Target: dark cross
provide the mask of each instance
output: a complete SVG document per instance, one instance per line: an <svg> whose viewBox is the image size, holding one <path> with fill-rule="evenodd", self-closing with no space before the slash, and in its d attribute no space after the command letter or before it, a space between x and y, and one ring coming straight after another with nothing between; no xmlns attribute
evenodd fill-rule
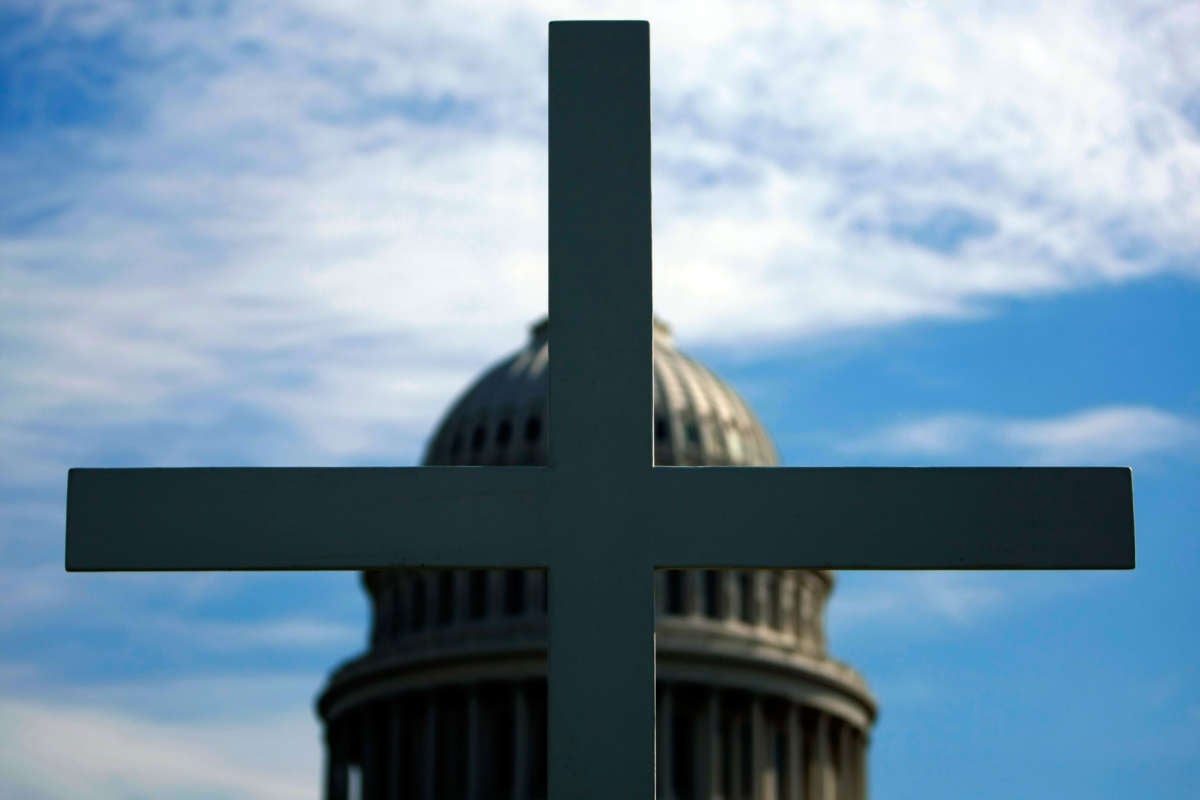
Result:
<svg viewBox="0 0 1200 800"><path fill-rule="evenodd" d="M664 568L1009 569L1121 569L1134 567L1132 483L1128 468L831 468L657 467L653 466L652 385L649 26L636 22L551 22L549 34L549 314L553 342L547 467L72 469L68 481L66 564L67 570L358 570L413 567L454 568L544 567L549 569L549 792L551 798L648 797L654 795L654 634L653 569Z"/></svg>

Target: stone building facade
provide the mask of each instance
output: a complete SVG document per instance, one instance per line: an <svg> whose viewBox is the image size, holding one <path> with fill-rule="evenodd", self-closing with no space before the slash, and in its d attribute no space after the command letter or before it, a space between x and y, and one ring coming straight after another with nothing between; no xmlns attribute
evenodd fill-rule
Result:
<svg viewBox="0 0 1200 800"><path fill-rule="evenodd" d="M326 740L325 798L332 800L545 800L547 781L546 645L548 601L544 571L531 569L371 571L361 576L374 612L368 649L335 669L317 702ZM866 800L867 753L877 706L859 673L828 655L823 615L835 581L830 570L669 570L656 572L657 797L673 800ZM492 367L457 400L431 439L423 462L428 465L535 465L545 463L548 346L546 321L533 326L527 346ZM657 465L777 465L777 454L763 427L732 388L674 346L668 328L656 319L654 342L654 433Z"/></svg>

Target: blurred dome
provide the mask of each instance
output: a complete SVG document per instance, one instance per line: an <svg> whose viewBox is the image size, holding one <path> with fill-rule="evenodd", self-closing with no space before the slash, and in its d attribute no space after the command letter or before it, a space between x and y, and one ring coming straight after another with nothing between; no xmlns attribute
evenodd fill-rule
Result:
<svg viewBox="0 0 1200 800"><path fill-rule="evenodd" d="M368 648L335 669L316 706L326 731L326 800L360 797L470 800L546 800L548 589L545 569L518 567L486 569L387 569L361 573L372 611ZM861 675L829 654L823 620L835 579L830 570L729 568L654 571L657 796L680 800L805 797L827 800L867 800L867 747L878 708ZM533 324L526 346L486 370L452 405L433 434L423 459L426 465L545 465L548 376L548 322ZM656 318L653 337L654 459L662 466L772 466L780 463L774 447L756 416L729 385L674 347L668 327Z"/></svg>
<svg viewBox="0 0 1200 800"><path fill-rule="evenodd" d="M529 340L523 348L489 368L452 405L434 433L424 456L425 465L544 465L548 390L548 320L544 319L531 327ZM769 466L779 464L777 453L760 422L736 392L707 368L675 348L668 325L655 318L653 367L655 464L667 466L710 465Z"/></svg>

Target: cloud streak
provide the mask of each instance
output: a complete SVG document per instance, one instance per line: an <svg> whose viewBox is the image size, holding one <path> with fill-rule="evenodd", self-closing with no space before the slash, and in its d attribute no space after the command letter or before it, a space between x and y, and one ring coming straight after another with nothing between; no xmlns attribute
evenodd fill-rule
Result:
<svg viewBox="0 0 1200 800"><path fill-rule="evenodd" d="M1005 456L1024 464L1091 464L1128 462L1165 455L1196 453L1200 445L1200 420L1145 406L1112 406L1084 410L1052 418L1008 418L974 414L944 414L898 423L836 445L844 453L977 460Z"/></svg>
<svg viewBox="0 0 1200 800"><path fill-rule="evenodd" d="M267 800L318 796L320 760L319 736L311 714L293 711L233 720L171 722L148 720L110 709L2 698L0 702L0 739L6 743L0 754L0 792L6 796L46 800L86 797L109 800L148 795L165 798L213 797Z"/></svg>

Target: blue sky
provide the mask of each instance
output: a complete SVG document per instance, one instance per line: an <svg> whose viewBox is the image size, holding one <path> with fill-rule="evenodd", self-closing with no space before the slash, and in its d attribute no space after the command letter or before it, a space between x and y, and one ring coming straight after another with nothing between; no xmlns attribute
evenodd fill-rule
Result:
<svg viewBox="0 0 1200 800"><path fill-rule="evenodd" d="M1195 626L1200 498L1200 88L1200 13L1194 5L1138 2L988 3L657 3L123 3L8 3L0 14L0 604L0 795L7 797L316 798L321 752L311 702L330 667L363 647L367 608L355 574L64 574L62 570L65 475L71 465L414 464L442 409L481 369L519 346L545 307L545 22L555 18L649 18L653 26L655 303L680 345L731 381L759 412L788 464L1120 464L1134 467L1139 567L1132 573L841 573L829 614L832 651L865 674L882 706L870 760L875 798L1200 796L1200 652Z"/></svg>

